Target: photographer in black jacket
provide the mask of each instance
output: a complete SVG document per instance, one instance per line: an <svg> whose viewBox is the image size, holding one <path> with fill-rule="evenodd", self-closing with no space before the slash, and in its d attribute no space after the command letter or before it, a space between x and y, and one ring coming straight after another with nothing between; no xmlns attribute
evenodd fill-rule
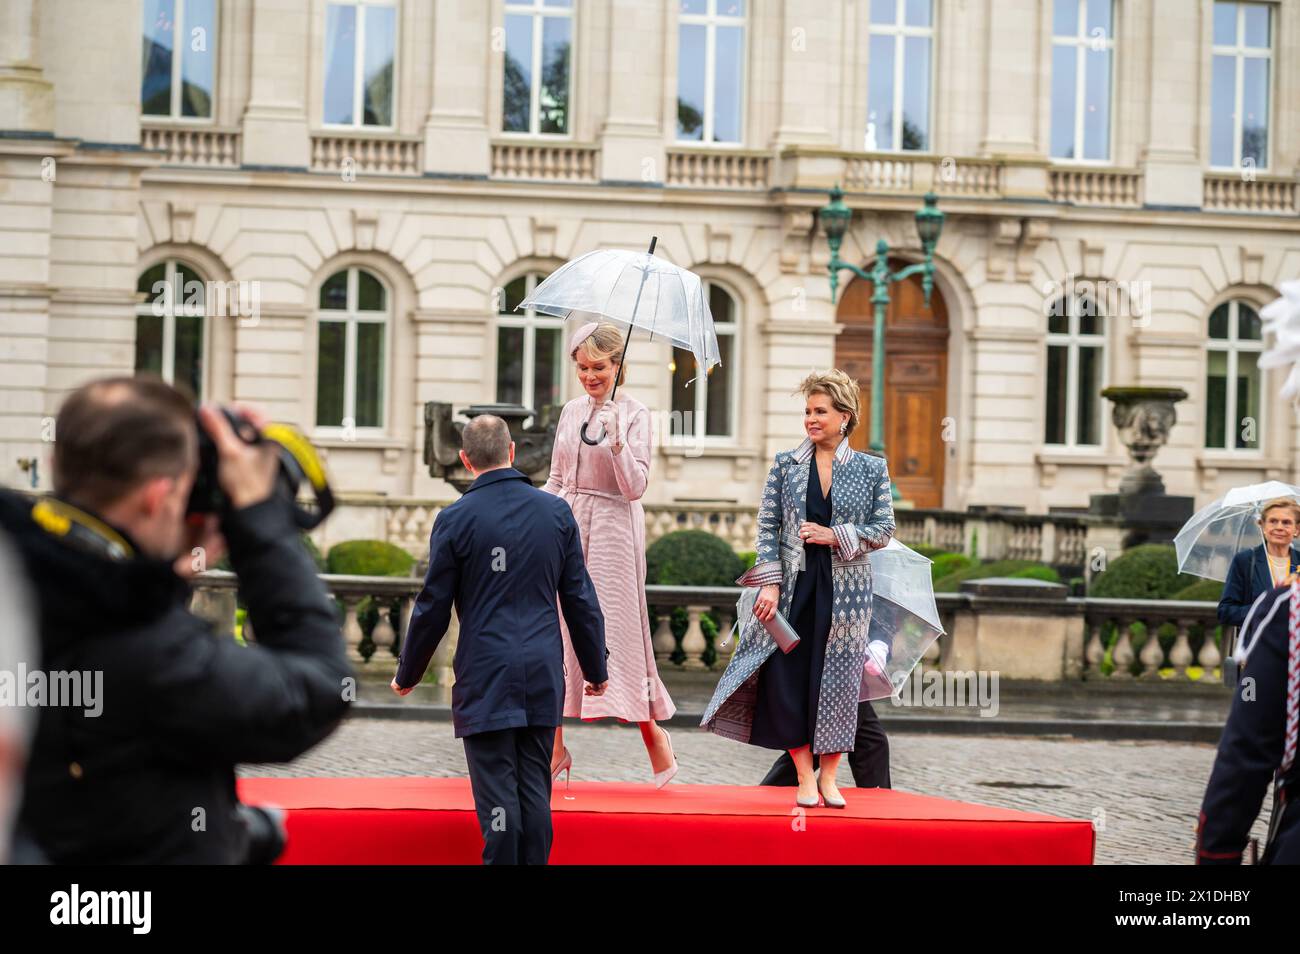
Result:
<svg viewBox="0 0 1300 954"><path fill-rule="evenodd" d="M199 415L217 447L217 481L229 502L220 519L209 514L198 528L184 516L197 467L195 411L184 395L158 379L110 378L83 386L67 398L56 421L53 467L54 497L39 498L0 492L0 525L18 546L37 595L43 669L102 684L93 706L44 705L28 766L19 826L54 863L237 863L263 847L267 816L240 807L235 792L235 763L289 760L326 738L346 711L344 683L351 674L334 608L299 538L285 493L275 491L277 463L273 446L240 441L218 409L204 406ZM188 612L187 575L218 558L226 545L259 644L245 647L214 635L211 625ZM255 411L242 410L256 427L266 423Z"/></svg>

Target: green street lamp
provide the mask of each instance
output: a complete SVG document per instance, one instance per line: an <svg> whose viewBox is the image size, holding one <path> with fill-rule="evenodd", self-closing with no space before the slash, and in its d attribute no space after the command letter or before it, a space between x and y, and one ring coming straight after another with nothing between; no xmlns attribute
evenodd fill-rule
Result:
<svg viewBox="0 0 1300 954"><path fill-rule="evenodd" d="M884 398L884 330L886 310L890 300L889 285L920 273L926 306L929 307L933 288L933 251L943 227L944 213L937 208L937 196L933 193L925 194L923 207L916 212L915 220L924 255L924 261L910 265L896 272L890 272L888 265L888 244L883 238L877 242L875 262L870 273L840 259L839 251L853 212L843 201L843 193L837 185L830 193L831 202L819 211L819 218L831 251L831 257L828 267L831 290L831 302L835 304L839 270L849 270L859 277L873 283L872 303L874 310L871 394L870 450L883 456L885 451L883 418ZM894 501L899 499L897 488L891 480L891 490Z"/></svg>

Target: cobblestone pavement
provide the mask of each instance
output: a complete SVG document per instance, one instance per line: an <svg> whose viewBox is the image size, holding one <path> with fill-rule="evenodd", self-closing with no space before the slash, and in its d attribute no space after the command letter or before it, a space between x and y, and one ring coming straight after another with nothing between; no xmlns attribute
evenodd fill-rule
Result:
<svg viewBox="0 0 1300 954"><path fill-rule="evenodd" d="M1077 741L1063 738L981 737L897 733L890 738L892 780L897 789L971 802L1091 820L1098 824L1097 863L1182 864L1192 860L1195 822L1213 760L1213 745L1123 741ZM453 738L450 723L353 718L316 749L288 765L242 766L241 775L326 776L465 775L463 745ZM681 768L673 783L756 785L777 754L701 732L675 729L672 738ZM649 781L649 764L636 727L602 723L565 726L566 743L574 757L574 779L613 781ZM853 784L845 761L837 778L842 787ZM1261 816L1254 832L1262 841L1267 821Z"/></svg>

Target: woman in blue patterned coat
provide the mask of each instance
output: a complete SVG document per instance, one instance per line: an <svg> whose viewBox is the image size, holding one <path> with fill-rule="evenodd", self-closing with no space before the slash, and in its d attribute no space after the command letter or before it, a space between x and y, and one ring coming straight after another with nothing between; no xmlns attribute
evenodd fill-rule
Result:
<svg viewBox="0 0 1300 954"><path fill-rule="evenodd" d="M871 600L870 551L885 546L895 531L888 472L884 459L850 449L848 437L858 422L859 390L857 383L840 369L808 376L799 388L805 399L804 426L807 437L797 449L778 453L767 478L758 514L757 563L736 581L743 586L760 587L751 616L740 621L741 639L704 715L702 726L719 735L760 746L788 751L798 772L797 804L813 807L822 799L829 807L845 807L834 780L841 755L854 747L864 666L885 664L885 644L868 646ZM782 654L762 623L779 610L801 638L789 654ZM813 754L819 755L820 772L814 775Z"/></svg>

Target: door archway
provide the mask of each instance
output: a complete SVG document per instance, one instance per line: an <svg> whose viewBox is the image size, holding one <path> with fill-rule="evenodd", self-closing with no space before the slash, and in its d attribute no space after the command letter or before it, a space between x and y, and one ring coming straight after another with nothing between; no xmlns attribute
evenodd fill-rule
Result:
<svg viewBox="0 0 1300 954"><path fill-rule="evenodd" d="M938 287L933 288L930 308L925 305L921 276L915 276L893 284L885 321L884 442L890 473L902 497L918 508L937 508L943 505L945 446L942 421L947 411L946 391L949 326L946 305ZM836 342L836 365L857 380L861 389L860 424L850 436L851 447L866 451L870 440L871 385L874 282L855 277L847 286L837 308L837 320L844 326ZM896 271L909 263L891 258L889 268Z"/></svg>

